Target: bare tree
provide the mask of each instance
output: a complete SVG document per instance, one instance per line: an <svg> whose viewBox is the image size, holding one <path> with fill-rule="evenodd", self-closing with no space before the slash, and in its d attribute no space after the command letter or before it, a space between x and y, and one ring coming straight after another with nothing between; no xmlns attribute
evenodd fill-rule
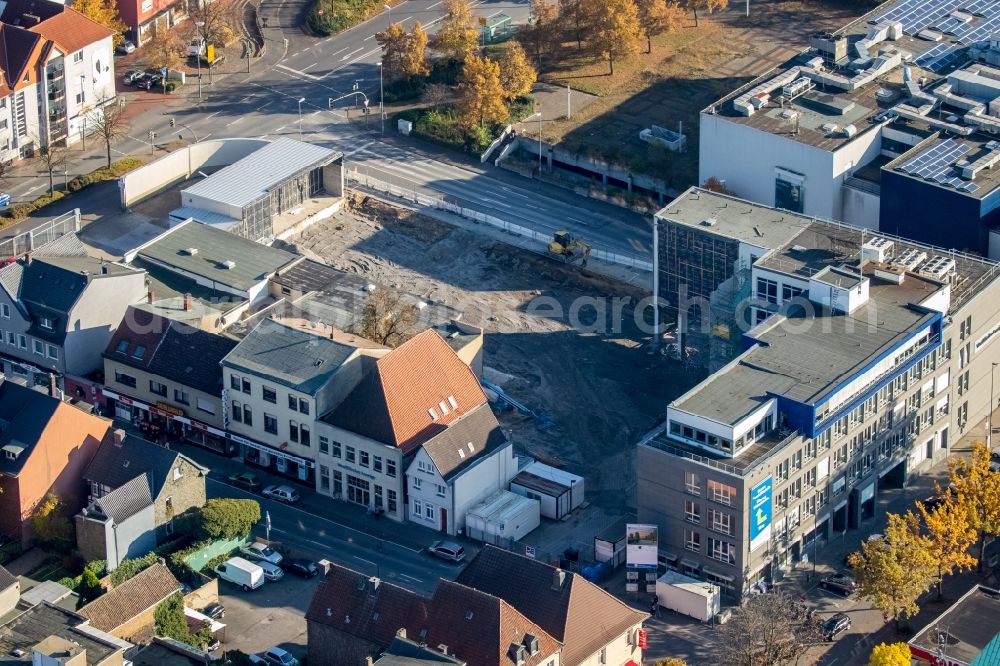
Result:
<svg viewBox="0 0 1000 666"><path fill-rule="evenodd" d="M191 17L195 26L196 32L207 44L225 45L233 40L239 31L239 27L242 20L242 5L232 0L201 0L198 7L191 12Z"/></svg>
<svg viewBox="0 0 1000 666"><path fill-rule="evenodd" d="M49 182L49 195L51 196L54 191L54 174L65 166L68 157L66 148L50 144L42 147L39 152L39 156L43 167L47 173Z"/></svg>
<svg viewBox="0 0 1000 666"><path fill-rule="evenodd" d="M778 591L751 597L742 607L736 609L731 619L719 628L722 640L719 641L721 662L733 666L769 666L793 660L802 654L809 645L821 639L819 625L794 598Z"/></svg>
<svg viewBox="0 0 1000 666"><path fill-rule="evenodd" d="M360 336L386 346L396 347L408 338L417 319L417 308L411 304L404 303L399 293L383 287L379 287L370 293L368 299L362 309L360 320L355 324L353 332Z"/></svg>
<svg viewBox="0 0 1000 666"><path fill-rule="evenodd" d="M125 136L128 130L128 122L125 112L125 105L123 100L116 100L112 101L102 100L98 107L87 114L87 122L93 134L98 136L104 143L106 148L107 165L110 169L112 163L111 154L111 147L114 142Z"/></svg>

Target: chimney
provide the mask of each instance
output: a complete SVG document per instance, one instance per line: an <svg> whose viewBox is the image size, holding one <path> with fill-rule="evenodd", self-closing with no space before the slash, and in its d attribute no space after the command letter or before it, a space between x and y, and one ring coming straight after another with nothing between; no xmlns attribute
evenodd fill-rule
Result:
<svg viewBox="0 0 1000 666"><path fill-rule="evenodd" d="M147 300L148 304L154 304L155 300L155 294L153 291L149 291L147 295Z"/></svg>
<svg viewBox="0 0 1000 666"><path fill-rule="evenodd" d="M192 300L192 293L184 293L184 311L190 311L193 309Z"/></svg>
<svg viewBox="0 0 1000 666"><path fill-rule="evenodd" d="M101 266L101 274L103 275L107 275L109 271L107 262L102 261Z"/></svg>
<svg viewBox="0 0 1000 666"><path fill-rule="evenodd" d="M564 571L560 569L556 569L553 574L552 589L555 590L560 590L562 587L565 580L566 575Z"/></svg>
<svg viewBox="0 0 1000 666"><path fill-rule="evenodd" d="M373 658L369 655L370 656L366 656L366 666L374 666L374 662Z"/></svg>
<svg viewBox="0 0 1000 666"><path fill-rule="evenodd" d="M407 633L405 628L399 628L396 633L396 637L402 639L406 639L407 637Z"/></svg>
<svg viewBox="0 0 1000 666"><path fill-rule="evenodd" d="M48 377L49 381L48 392L50 397L58 397L58 393L59 393L57 385L56 377L54 373L49 373Z"/></svg>
<svg viewBox="0 0 1000 666"><path fill-rule="evenodd" d="M27 265L31 265L32 261L32 254L30 251L25 254L24 259L24 260Z"/></svg>
<svg viewBox="0 0 1000 666"><path fill-rule="evenodd" d="M125 437L126 433L124 429L115 429L113 432L113 439L115 446L120 447L123 445L123 441Z"/></svg>
<svg viewBox="0 0 1000 666"><path fill-rule="evenodd" d="M323 575L325 576L330 573L331 563L328 559L320 559L317 563Z"/></svg>

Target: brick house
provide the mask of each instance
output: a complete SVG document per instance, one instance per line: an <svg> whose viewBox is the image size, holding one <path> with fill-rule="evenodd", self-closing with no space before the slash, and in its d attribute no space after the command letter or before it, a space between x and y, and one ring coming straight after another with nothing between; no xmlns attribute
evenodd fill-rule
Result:
<svg viewBox="0 0 1000 666"><path fill-rule="evenodd" d="M649 614L632 608L578 574L556 568L546 563L486 544L480 552L459 575L456 582L501 598L564 644L561 660L562 666L625 666L642 663L642 651L638 646L638 633Z"/></svg>
<svg viewBox="0 0 1000 666"><path fill-rule="evenodd" d="M182 589L181 585L165 565L161 562L149 567L125 582L102 595L79 610L80 615L90 620L90 625L99 630L125 640L136 638L146 642L152 635L155 608L163 601Z"/></svg>
<svg viewBox="0 0 1000 666"><path fill-rule="evenodd" d="M57 399L8 381L0 381L0 496L0 533L28 544L31 540L29 519L38 505L49 492L58 495L67 507L74 511L81 503L81 478L103 441L110 438L110 422L80 410Z"/></svg>
<svg viewBox="0 0 1000 666"><path fill-rule="evenodd" d="M410 637L424 644L437 647L439 652L477 666L559 666L562 644L502 599L441 578L433 595L428 598L394 585L335 564L330 564L328 572L318 587L307 613L308 663L314 666L363 666L381 654L399 637Z"/></svg>
<svg viewBox="0 0 1000 666"><path fill-rule="evenodd" d="M208 470L180 453L134 436L124 434L123 430L115 430L110 438L99 447L91 463L81 474L88 487L91 501L98 499L131 482L139 475L144 475L149 488L149 496L152 500L157 542L164 542L173 532L173 518L191 509L203 506L206 500L205 480Z"/></svg>

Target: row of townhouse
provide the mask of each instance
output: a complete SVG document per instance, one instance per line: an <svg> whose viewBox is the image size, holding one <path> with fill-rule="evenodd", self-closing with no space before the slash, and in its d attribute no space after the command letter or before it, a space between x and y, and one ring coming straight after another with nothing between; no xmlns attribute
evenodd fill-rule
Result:
<svg viewBox="0 0 1000 666"><path fill-rule="evenodd" d="M116 101L112 31L65 5L47 0L11 0L0 7L0 70L0 161L7 162L30 156L50 145L74 145L94 129L95 114L100 114L103 107Z"/></svg>

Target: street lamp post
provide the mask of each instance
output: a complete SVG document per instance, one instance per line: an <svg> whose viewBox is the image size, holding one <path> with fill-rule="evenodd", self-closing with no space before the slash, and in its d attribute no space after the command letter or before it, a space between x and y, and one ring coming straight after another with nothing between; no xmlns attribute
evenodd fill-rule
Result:
<svg viewBox="0 0 1000 666"><path fill-rule="evenodd" d="M539 127L538 130L538 148L539 170L539 178L541 178L543 167L542 144L542 116L541 112L536 112L533 116L538 118Z"/></svg>
<svg viewBox="0 0 1000 666"><path fill-rule="evenodd" d="M378 62L380 78L380 99L379 103L381 132L384 136L384 105L383 98L384 94L383 79L383 61Z"/></svg>
<svg viewBox="0 0 1000 666"><path fill-rule="evenodd" d="M994 409L994 386L995 370L1000 363L993 362L991 366L991 381L990 400L987 423L987 432L986 439L987 447L992 454L992 417Z"/></svg>
<svg viewBox="0 0 1000 666"><path fill-rule="evenodd" d="M298 99L299 130L300 140L302 139L302 104L305 100L304 96L303 98Z"/></svg>
<svg viewBox="0 0 1000 666"><path fill-rule="evenodd" d="M202 85L201 62L201 56L200 51L196 58L197 66L198 96L200 101L203 99L202 94ZM195 24L197 28L201 29L204 25L204 22L196 22Z"/></svg>

